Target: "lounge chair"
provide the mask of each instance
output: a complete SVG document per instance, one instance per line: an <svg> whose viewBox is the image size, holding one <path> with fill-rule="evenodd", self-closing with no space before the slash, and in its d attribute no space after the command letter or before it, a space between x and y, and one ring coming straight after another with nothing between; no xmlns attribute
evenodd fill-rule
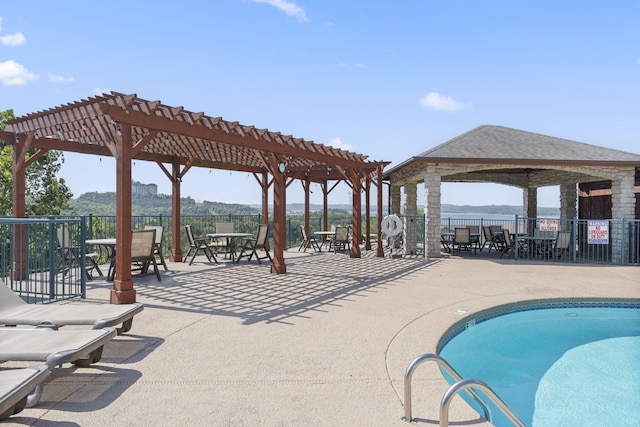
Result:
<svg viewBox="0 0 640 427"><path fill-rule="evenodd" d="M190 246L190 247L183 261L186 262L189 256L192 255L189 265L191 265L198 254L202 252L206 256L210 263L212 260L218 263L217 259L214 252L209 238L195 238L193 232L191 225L186 225L185 230Z"/></svg>
<svg viewBox="0 0 640 427"><path fill-rule="evenodd" d="M27 325L32 325L36 326L45 323L61 327L67 325L90 325L95 329L101 329L107 327L115 327L122 324L118 331L120 333L128 332L132 326L134 316L143 310L143 305L139 303L127 304L59 304L55 303L47 304L28 304L8 287L0 283L0 324L8 326Z"/></svg>
<svg viewBox="0 0 640 427"><path fill-rule="evenodd" d="M34 328L0 327L0 362L13 361L32 361L43 362L52 369L65 363L73 363L79 366L87 366L100 360L102 355L103 346L117 334L116 328L90 329L57 329L45 326L41 326Z"/></svg>
<svg viewBox="0 0 640 427"><path fill-rule="evenodd" d="M318 241L315 237L316 236L311 236L307 235L306 231L303 225L301 225L300 228L302 237L302 241L298 251L300 251L300 249L304 248L303 252L307 252L306 251L309 247L314 248L318 251L321 251L319 242Z"/></svg>
<svg viewBox="0 0 640 427"><path fill-rule="evenodd" d="M268 259L272 262L267 246L269 228L269 224L259 224L256 238L245 240L241 247L241 250L237 258L236 263L239 263L242 257L248 257L248 261L250 261L255 254L255 256L259 263L261 259ZM265 254L264 256L260 257L257 250L264 250Z"/></svg>
<svg viewBox="0 0 640 427"><path fill-rule="evenodd" d="M101 359L104 345L117 334L115 328L109 328L89 330L56 330L48 327L28 328L6 328L0 328L0 362L13 361L32 361L43 362L50 370L65 363L72 363L77 366L84 367L97 362ZM42 390L42 382L36 389L28 405L36 405Z"/></svg>
<svg viewBox="0 0 640 427"><path fill-rule="evenodd" d="M0 372L0 420L3 420L21 412L27 406L31 407L36 403L39 398L42 389L41 385L48 377L50 373L49 367L45 365L38 365L27 368L21 368L2 370Z"/></svg>

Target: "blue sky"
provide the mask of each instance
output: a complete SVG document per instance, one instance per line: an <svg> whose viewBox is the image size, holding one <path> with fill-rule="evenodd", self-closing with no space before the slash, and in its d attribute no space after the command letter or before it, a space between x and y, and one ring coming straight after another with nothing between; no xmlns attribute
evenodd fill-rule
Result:
<svg viewBox="0 0 640 427"><path fill-rule="evenodd" d="M19 116L114 90L234 121L348 149L394 165L483 124L500 125L636 153L640 151L640 2L528 1L335 1L331 0L103 1L3 1L0 10L0 110L12 109ZM253 177L244 174L192 169L183 180L182 194L200 200L259 204L261 192ZM76 195L91 191L115 191L115 169L112 159L67 154L61 175ZM521 190L489 184L444 184L442 202L458 204L521 204ZM170 194L170 184L157 165L137 161L133 169L134 180L158 184L160 192ZM539 190L539 206L559 206L557 187ZM350 190L342 184L330 196L330 203L350 203ZM287 202L303 202L301 188L295 184L288 189ZM321 191L313 191L311 202L321 203Z"/></svg>

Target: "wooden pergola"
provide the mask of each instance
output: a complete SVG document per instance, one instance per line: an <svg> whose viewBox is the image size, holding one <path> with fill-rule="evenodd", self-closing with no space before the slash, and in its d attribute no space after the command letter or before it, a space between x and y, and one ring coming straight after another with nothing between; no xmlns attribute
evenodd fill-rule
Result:
<svg viewBox="0 0 640 427"><path fill-rule="evenodd" d="M360 257L362 192L366 193L366 250L371 248L369 238L370 190L373 183L377 188L377 213L378 223L377 256L383 256L380 222L382 215L382 170L389 162L368 160L366 156L267 130L241 124L163 104L159 101L147 101L136 96L113 92L16 118L8 123L0 138L13 147L13 217L25 217L25 172L27 167L49 150L55 150L114 157L116 162L116 264L125 267L117 269L111 296L111 303L131 303L136 299L131 273L131 194L132 162L136 160L155 161L172 183L172 241L170 260L177 262L182 260L180 241L180 188L182 179L192 166L252 173L262 189L263 222L268 222L268 189L273 186L273 261L270 272L278 274L287 272L283 252L286 247L286 189L294 180L301 180L305 193L305 227L309 230L309 195L311 183L319 183L323 189L325 227L327 223L327 195L342 180L352 188L352 208L353 240L350 257ZM27 158L28 149L39 149Z"/></svg>

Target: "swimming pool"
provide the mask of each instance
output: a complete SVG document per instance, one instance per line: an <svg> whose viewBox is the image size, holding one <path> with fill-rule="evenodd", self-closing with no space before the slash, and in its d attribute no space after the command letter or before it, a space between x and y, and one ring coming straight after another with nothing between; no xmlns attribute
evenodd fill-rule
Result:
<svg viewBox="0 0 640 427"><path fill-rule="evenodd" d="M485 382L529 425L538 427L563 425L572 426L634 425L640 417L640 369L640 300L572 300L542 300L501 306L480 312L457 323L442 337L437 347L438 353L454 367L464 378L475 378ZM493 422L498 427L512 425L497 408L491 407ZM467 400L481 415L481 409L474 401Z"/></svg>

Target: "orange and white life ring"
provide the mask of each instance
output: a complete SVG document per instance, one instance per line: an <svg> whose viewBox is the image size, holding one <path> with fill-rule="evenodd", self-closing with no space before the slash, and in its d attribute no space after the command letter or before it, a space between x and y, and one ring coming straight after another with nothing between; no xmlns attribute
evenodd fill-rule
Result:
<svg viewBox="0 0 640 427"><path fill-rule="evenodd" d="M381 223L381 232L388 236L393 237L399 235L402 231L402 221L396 214L391 214L384 217Z"/></svg>

